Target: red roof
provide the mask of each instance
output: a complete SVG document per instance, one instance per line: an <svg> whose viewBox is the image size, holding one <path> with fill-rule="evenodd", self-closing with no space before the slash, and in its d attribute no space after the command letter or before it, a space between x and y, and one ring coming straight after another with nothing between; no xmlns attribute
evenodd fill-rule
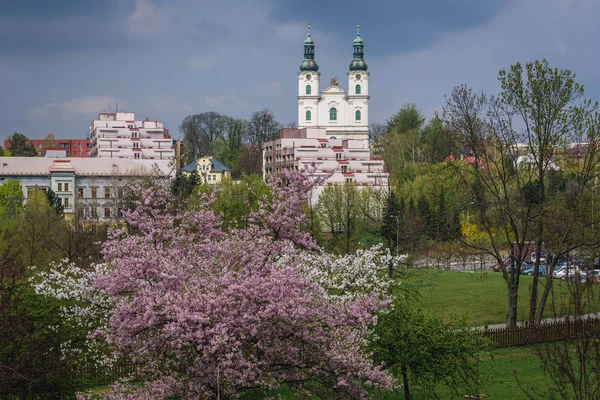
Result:
<svg viewBox="0 0 600 400"><path fill-rule="evenodd" d="M344 173L342 174L346 177L354 177L354 173Z"/></svg>
<svg viewBox="0 0 600 400"><path fill-rule="evenodd" d="M328 139L322 138L321 138L316 139L320 142L328 142Z"/></svg>
<svg viewBox="0 0 600 400"><path fill-rule="evenodd" d="M350 163L346 160L338 160L338 164L348 164Z"/></svg>
<svg viewBox="0 0 600 400"><path fill-rule="evenodd" d="M333 151L336 152L343 152L345 151L341 148L333 148Z"/></svg>

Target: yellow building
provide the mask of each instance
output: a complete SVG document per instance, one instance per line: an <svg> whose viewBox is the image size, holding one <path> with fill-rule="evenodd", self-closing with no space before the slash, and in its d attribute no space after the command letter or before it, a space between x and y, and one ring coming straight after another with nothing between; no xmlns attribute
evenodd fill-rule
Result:
<svg viewBox="0 0 600 400"><path fill-rule="evenodd" d="M201 183L214 184L218 183L226 179L231 179L231 170L215 159L211 156L205 156L185 166L182 170L184 172L191 173L195 171L201 179Z"/></svg>

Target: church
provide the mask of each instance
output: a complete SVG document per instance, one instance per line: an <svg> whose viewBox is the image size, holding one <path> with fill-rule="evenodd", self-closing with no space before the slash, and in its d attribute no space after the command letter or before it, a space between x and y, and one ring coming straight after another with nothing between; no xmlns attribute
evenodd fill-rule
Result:
<svg viewBox="0 0 600 400"><path fill-rule="evenodd" d="M298 76L298 128L288 128L280 129L280 138L263 144L263 175L266 182L274 175L282 174L285 169L307 172L317 175L331 175L324 184L311 197L311 201L316 202L319 193L328 185L345 184L354 184L358 186L387 187L389 182L389 176L380 157L373 156L369 140L369 77L368 66L364 58L364 42L360 34L360 25L357 23L357 34L353 42L353 55L347 72L348 92L339 87L337 78L332 78L326 88L320 91L320 79L319 66L315 58L315 43L311 35L309 21L308 36L304 42L304 58L300 65Z"/></svg>
<svg viewBox="0 0 600 400"><path fill-rule="evenodd" d="M320 92L320 79L319 66L315 59L315 43L311 36L309 23L308 36L304 42L304 59L300 65L300 71L298 75L298 128L311 127L321 127L326 128L328 136L334 136L338 138L368 139L369 133L369 123L368 112L369 94L368 87L369 77L368 66L364 59L364 42L360 35L360 25L357 23L357 35L353 42L353 57L347 73L348 85L348 93L339 87L337 78L332 78L329 82L329 86Z"/></svg>

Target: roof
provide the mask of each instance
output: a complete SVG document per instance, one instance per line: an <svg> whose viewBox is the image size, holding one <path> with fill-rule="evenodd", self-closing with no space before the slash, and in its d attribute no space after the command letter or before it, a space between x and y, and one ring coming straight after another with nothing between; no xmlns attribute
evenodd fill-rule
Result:
<svg viewBox="0 0 600 400"><path fill-rule="evenodd" d="M223 172L230 171L230 169L217 160L213 158L208 159L211 163L211 168L210 172ZM198 161L202 160L204 158L199 158L201 159L196 160L182 168L183 172L193 172L198 170Z"/></svg>
<svg viewBox="0 0 600 400"><path fill-rule="evenodd" d="M0 160L0 176L46 176L54 172L64 172L73 173L79 176L133 176L150 175L154 173L154 166L156 166L160 175L165 176L171 174L172 168L169 164L170 160L129 159L111 158L59 158L37 157L2 157Z"/></svg>
<svg viewBox="0 0 600 400"><path fill-rule="evenodd" d="M65 150L53 150L49 149L45 151L44 157L55 158L66 158L67 154L67 151Z"/></svg>

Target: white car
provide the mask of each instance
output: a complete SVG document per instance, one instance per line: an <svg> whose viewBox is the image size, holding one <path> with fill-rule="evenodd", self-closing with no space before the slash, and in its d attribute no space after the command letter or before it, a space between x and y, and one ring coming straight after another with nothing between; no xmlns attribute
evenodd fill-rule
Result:
<svg viewBox="0 0 600 400"><path fill-rule="evenodd" d="M569 276L577 275L581 275L581 273L580 269L576 266L565 266L567 267L562 267L554 272L553 274L553 278L562 279L566 279L568 275Z"/></svg>

